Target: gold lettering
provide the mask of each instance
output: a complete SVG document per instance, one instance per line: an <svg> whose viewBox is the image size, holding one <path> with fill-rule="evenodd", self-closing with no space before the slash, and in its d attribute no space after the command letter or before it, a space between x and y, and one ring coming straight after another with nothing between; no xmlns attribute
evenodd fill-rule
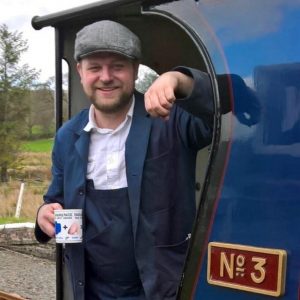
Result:
<svg viewBox="0 0 300 300"><path fill-rule="evenodd" d="M266 270L265 270L264 266L266 263L266 259L264 258L257 257L253 257L251 261L256 263L254 267L254 269L258 272L251 272L251 278L253 281L254 282L258 284L262 283L265 279L266 274Z"/></svg>
<svg viewBox="0 0 300 300"><path fill-rule="evenodd" d="M245 263L245 256L244 256L240 254L240 256L239 254L236 260L237 266L239 267L243 267Z"/></svg>
<svg viewBox="0 0 300 300"><path fill-rule="evenodd" d="M223 277L224 277L224 265L230 279L233 279L234 275L234 258L235 254L230 254L230 262L228 262L228 259L225 252L221 252L220 261L220 276Z"/></svg>

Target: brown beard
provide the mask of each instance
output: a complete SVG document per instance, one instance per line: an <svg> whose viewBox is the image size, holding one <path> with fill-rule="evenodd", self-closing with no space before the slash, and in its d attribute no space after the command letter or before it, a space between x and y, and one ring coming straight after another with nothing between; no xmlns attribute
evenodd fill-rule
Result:
<svg viewBox="0 0 300 300"><path fill-rule="evenodd" d="M115 102L111 104L102 104L97 102L93 97L90 99L92 103L95 107L98 110L104 113L108 113L108 114L112 113L116 113L122 111L127 107L129 107L129 105L132 99L133 93L133 92L130 94L124 94Z"/></svg>

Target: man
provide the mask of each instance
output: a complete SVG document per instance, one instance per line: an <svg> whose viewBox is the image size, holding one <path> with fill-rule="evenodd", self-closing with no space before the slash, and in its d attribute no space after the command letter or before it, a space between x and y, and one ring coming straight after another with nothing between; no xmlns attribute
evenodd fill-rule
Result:
<svg viewBox="0 0 300 300"><path fill-rule="evenodd" d="M85 218L83 244L65 245L64 260L72 283L74 299L127 299L136 300L175 299L176 291L180 278L195 213L194 185L195 181L195 159L198 150L211 142L212 118L210 84L207 75L198 71L184 68L165 73L156 80L144 96L134 90L141 50L139 39L125 27L112 21L100 21L85 27L77 34L75 44L75 57L84 92L92 103L89 110L84 110L65 124L57 133L53 151L53 179L37 216L36 237L41 242L47 242L54 234L54 209L83 208ZM177 102L189 106L199 117L193 116L180 107ZM176 94L184 98L176 101Z"/></svg>

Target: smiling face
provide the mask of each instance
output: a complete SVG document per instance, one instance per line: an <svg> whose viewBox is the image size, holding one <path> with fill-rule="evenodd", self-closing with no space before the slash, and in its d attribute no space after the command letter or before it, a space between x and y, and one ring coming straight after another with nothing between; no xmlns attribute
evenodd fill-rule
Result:
<svg viewBox="0 0 300 300"><path fill-rule="evenodd" d="M77 65L77 69L80 75L82 84L84 91L97 110L107 114L127 112L130 105L134 89L135 80L137 76L138 68L138 63L125 57L124 56L112 53L99 53L83 58Z"/></svg>

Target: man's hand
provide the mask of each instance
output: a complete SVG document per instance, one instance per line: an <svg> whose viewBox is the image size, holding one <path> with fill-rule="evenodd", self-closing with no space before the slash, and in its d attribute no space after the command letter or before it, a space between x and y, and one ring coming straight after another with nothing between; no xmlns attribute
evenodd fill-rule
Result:
<svg viewBox="0 0 300 300"><path fill-rule="evenodd" d="M175 71L171 71L163 74L154 81L145 94L145 107L151 116L156 117L161 117L167 120L169 117L170 111L173 105L176 98L175 94L179 94L183 97L187 96L192 91L194 82L192 78L180 72Z"/></svg>
<svg viewBox="0 0 300 300"><path fill-rule="evenodd" d="M54 219L54 210L64 209L63 208L59 203L52 203L50 204L45 204L41 206L38 212L37 218L37 222L42 231L50 237L54 237L55 236Z"/></svg>

